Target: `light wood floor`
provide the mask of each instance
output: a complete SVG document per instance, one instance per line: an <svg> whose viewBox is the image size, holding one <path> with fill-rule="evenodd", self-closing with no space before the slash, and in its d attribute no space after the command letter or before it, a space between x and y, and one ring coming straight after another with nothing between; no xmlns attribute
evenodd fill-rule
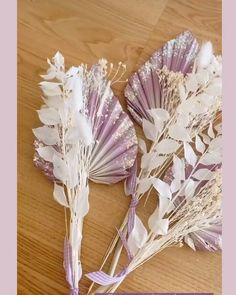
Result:
<svg viewBox="0 0 236 295"><path fill-rule="evenodd" d="M30 1L18 0L18 168L18 295L66 295L68 291L64 276L62 251L64 232L64 210L52 200L52 184L32 165L33 149L33 136L31 129L39 126L36 110L41 106L40 91L38 86L39 76L47 69L46 58L54 55L57 50L61 51L65 57L68 66L82 62L91 64L101 57L105 57L113 63L121 60L127 64L127 76L148 58L154 50L182 31L187 29L192 31L200 41L211 39L217 52L221 53L221 1L215 0L70 0L34 0ZM221 295L221 255L217 253L195 253L186 247L179 249L169 249L161 253L129 276L118 291L135 292L202 292L212 292L216 295ZM85 220L82 257L84 273L97 270L108 245L128 207L129 201L124 195L122 183L111 186L91 184L91 209ZM84 278L81 282L81 295L86 294L90 281ZM114 90L124 105L123 90L125 85L121 85ZM144 214L152 210L152 202L149 202Z"/></svg>

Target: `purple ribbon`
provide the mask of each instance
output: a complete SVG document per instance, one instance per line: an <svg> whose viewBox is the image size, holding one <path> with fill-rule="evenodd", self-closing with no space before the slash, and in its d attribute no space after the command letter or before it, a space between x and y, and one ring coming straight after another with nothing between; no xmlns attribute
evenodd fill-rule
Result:
<svg viewBox="0 0 236 295"><path fill-rule="evenodd" d="M103 286L104 286L120 282L121 281L127 276L128 272L128 266L126 266L122 271L115 276L111 276L102 271L91 272L91 273L86 274L86 278L87 277L94 282ZM129 212L128 219L128 237L131 232L134 226L135 211L138 203L138 201L134 195L132 195ZM125 233L121 231L118 230L118 233L121 239L123 245L127 253L129 262L132 260L133 256L130 251L128 245Z"/></svg>
<svg viewBox="0 0 236 295"><path fill-rule="evenodd" d="M138 201L135 195L133 193L129 209L128 220L127 229L128 233L128 237L132 231L134 227L134 221L136 212L136 208L138 204Z"/></svg>
<svg viewBox="0 0 236 295"><path fill-rule="evenodd" d="M78 295L79 293L79 289L77 288L72 288L74 289L70 289L70 295Z"/></svg>
<svg viewBox="0 0 236 295"><path fill-rule="evenodd" d="M72 249L69 241L65 236L64 245L64 267L66 274L66 279L70 287L70 295L78 295L79 293L79 289L73 287L73 279L72 262Z"/></svg>
<svg viewBox="0 0 236 295"><path fill-rule="evenodd" d="M133 229L134 225L134 220L135 216L136 208L138 204L138 201L135 195L137 183L137 159L136 159L133 166L129 169L129 175L125 183L125 191L127 195L131 195L131 200L128 217L127 231L129 236Z"/></svg>
<svg viewBox="0 0 236 295"><path fill-rule="evenodd" d="M128 239L127 241L126 237L124 233L118 230L118 233L119 235L123 245L127 253L129 262L133 259L133 257L132 253L131 253L129 248L128 245Z"/></svg>
<svg viewBox="0 0 236 295"><path fill-rule="evenodd" d="M104 286L120 282L121 281L125 278L128 273L128 271L127 267L123 269L118 275L114 276L114 277L107 274L102 271L93 272L86 274L86 278L87 277L94 282L103 286Z"/></svg>
<svg viewBox="0 0 236 295"><path fill-rule="evenodd" d="M131 195L131 200L129 210L127 228L127 239L124 231L122 232L118 230L118 233L121 239L123 245L127 253L129 262L133 259L133 256L130 251L128 245L128 238L134 227L134 223L136 208L138 204L138 201L135 195L137 174L137 161L135 161L134 165L130 169L130 174L125 183L125 191L127 195ZM111 276L101 271L92 272L85 275L87 277L94 282L103 286L104 286L120 282L121 281L126 277L129 271L128 270L128 264L121 272L114 276Z"/></svg>
<svg viewBox="0 0 236 295"><path fill-rule="evenodd" d="M120 282L121 281L127 276L128 272L128 267L126 266L123 270L116 275L115 276L111 276L102 271L98 271L89 273L85 275L87 277L94 282L103 286L104 286ZM125 236L124 233L118 230L118 233L120 237L124 247L126 250L128 255L129 261L133 258L133 257L128 247L127 241Z"/></svg>

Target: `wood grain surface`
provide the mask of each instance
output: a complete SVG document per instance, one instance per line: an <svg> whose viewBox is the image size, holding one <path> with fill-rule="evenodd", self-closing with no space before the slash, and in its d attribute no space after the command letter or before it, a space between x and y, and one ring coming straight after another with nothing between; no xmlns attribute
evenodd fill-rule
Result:
<svg viewBox="0 0 236 295"><path fill-rule="evenodd" d="M113 63L123 61L128 65L127 77L151 55L153 51L184 30L190 29L200 41L211 39L217 52L221 53L221 1L215 0L75 0L18 0L18 7L18 295L67 295L68 290L62 265L63 257L62 249L65 231L63 210L52 198L52 185L41 172L33 166L33 135L31 129L40 125L36 112L40 107L41 103L39 86L40 76L47 69L46 58L52 57L58 49L64 54L67 67L82 62L92 65L98 58L105 57ZM131 274L120 287L118 291L124 292L212 292L216 295L221 295L221 253L212 253L194 252L186 247L165 250ZM129 205L129 199L123 195L123 182L110 186L90 183L90 210L85 220L82 259L84 273L98 269L108 246ZM125 108L123 90L125 85L121 84L115 87L115 91ZM90 281L84 277L81 282L80 294L86 294ZM142 211L143 216L154 209L152 199ZM121 263L125 263L125 257L122 257Z"/></svg>

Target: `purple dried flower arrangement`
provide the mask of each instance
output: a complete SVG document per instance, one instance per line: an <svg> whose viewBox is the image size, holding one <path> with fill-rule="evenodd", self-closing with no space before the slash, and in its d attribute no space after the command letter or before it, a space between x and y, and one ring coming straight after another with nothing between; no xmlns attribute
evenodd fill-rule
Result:
<svg viewBox="0 0 236 295"><path fill-rule="evenodd" d="M33 130L36 137L34 162L54 183L53 195L56 201L65 208L66 220L66 234L64 246L64 266L71 295L78 294L82 271L80 259L83 220L89 209L89 188L88 181L111 184L125 179L125 194L131 197L130 207L123 222L104 259L102 266L104 266L109 256L114 252L108 275L101 270L85 275L93 281L88 293L92 292L94 283L101 285L95 292L113 293L119 286L127 275L167 247L188 245L194 250L214 251L221 249L222 219L222 180L221 171L222 163L221 130L222 86L222 61L220 56L215 56L210 42L199 45L195 37L189 32L183 32L154 53L151 57L128 81L125 91L129 112L137 123L142 126L145 139L137 139L132 122L124 111L111 89L112 84L121 80L126 67L120 63L117 71L112 76L113 66L103 59L89 69L83 64L65 71L63 56L58 52L49 63L48 73L42 77L46 80L40 83L44 96L44 104L37 114L44 125ZM148 219L147 227L135 211L140 199L144 197L148 200L152 192L157 201L156 207ZM123 248L127 254L127 262L119 272L116 268ZM141 156L140 168L136 156L138 145ZM67 221L67 214L69 209L70 216Z"/></svg>
<svg viewBox="0 0 236 295"><path fill-rule="evenodd" d="M107 61L102 59L89 70L85 64L65 70L63 56L58 52L50 62L48 59L49 67L47 74L42 76L46 80L40 83L44 96L44 104L38 112L39 117L44 126L32 130L36 136L35 147L36 151L34 159L35 165L43 171L54 183L54 190L53 195L56 201L65 208L65 214L68 209L70 213L69 221L66 213L66 233L64 251L64 266L66 273L66 278L69 284L71 294L78 294L79 284L82 274L80 258L82 234L83 220L89 209L89 189L88 180L100 183L111 184L126 178L128 174L128 169L133 166L137 151L137 140L132 121L123 110L118 100L114 95L111 89L111 85L120 79L118 70L110 81L106 79L108 67ZM126 69L120 63L119 68Z"/></svg>
<svg viewBox="0 0 236 295"><path fill-rule="evenodd" d="M115 239L111 245L103 262L103 266L109 255L115 250L108 275L101 270L86 275L93 281L89 291L91 291L94 283L101 285L94 293L103 292L107 293L114 292L126 277L130 273L164 249L171 246L181 246L185 243L194 250L203 250L214 251L221 248L222 208L221 210L222 190L221 164L222 160L221 136L221 124L222 76L222 64L221 57L213 54L212 43L206 42L201 47L190 32L184 32L174 39L166 43L161 49L156 51L152 56L129 80L125 90L125 95L127 99L128 109L136 122L142 126L145 138L152 144L149 150L144 139L139 139L139 149L141 153L141 165L139 173L134 168L126 183L126 190L132 197L131 205ZM156 208L148 218L148 229L134 210L139 201L145 195L147 200L153 191L158 201ZM123 247L127 253L128 260L122 271L116 273L117 264Z"/></svg>

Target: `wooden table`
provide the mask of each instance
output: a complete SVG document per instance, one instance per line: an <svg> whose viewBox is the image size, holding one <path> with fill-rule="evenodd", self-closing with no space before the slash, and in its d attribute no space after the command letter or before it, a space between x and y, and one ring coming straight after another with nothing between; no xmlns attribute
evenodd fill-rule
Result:
<svg viewBox="0 0 236 295"><path fill-rule="evenodd" d="M52 185L44 175L33 166L33 135L31 129L40 126L36 111L41 105L39 85L40 75L47 69L46 58L54 55L59 49L65 57L67 66L83 62L92 65L98 58L105 57L113 63L120 61L126 62L128 70L126 77L148 58L154 50L185 29L189 29L201 40L211 39L217 52L221 52L221 1L215 0L69 0L47 0L33 1L19 0L18 5L18 166L18 295L64 295L68 293L62 265L63 257L62 249L65 230L63 210L52 198ZM136 292L199 291L214 292L215 295L221 295L221 255L217 253L195 253L190 249L186 247L165 250L129 276L118 291ZM128 207L129 199L123 195L123 182L110 186L91 183L91 209L85 220L82 259L84 273L98 269L107 247ZM90 282L85 277L81 282L80 294L86 294ZM121 84L114 89L124 105L123 89L125 85ZM143 213L153 209L151 200Z"/></svg>

